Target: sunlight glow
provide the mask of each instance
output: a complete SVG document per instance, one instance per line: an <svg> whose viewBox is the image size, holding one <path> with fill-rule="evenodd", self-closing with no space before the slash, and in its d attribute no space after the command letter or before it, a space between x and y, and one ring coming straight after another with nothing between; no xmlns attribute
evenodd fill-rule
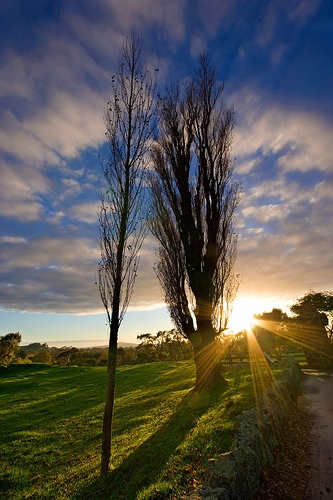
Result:
<svg viewBox="0 0 333 500"><path fill-rule="evenodd" d="M235 333L246 330L251 328L251 324L254 322L253 315L259 313L263 311L263 307L261 302L257 299L253 298L242 298L236 300L234 306L232 315L229 322L228 328Z"/></svg>
<svg viewBox="0 0 333 500"><path fill-rule="evenodd" d="M304 349L312 351L325 357L333 359L333 357L329 351L328 347L329 343L329 338L325 339L325 335L319 335L321 329L315 326L308 325L304 324L305 325L290 324L287 329L281 328L280 324L273 321L261 320L256 322L260 327L277 335L284 339L294 342Z"/></svg>
<svg viewBox="0 0 333 500"><path fill-rule="evenodd" d="M268 307L263 309L258 301L246 300L240 300L235 305L229 328L235 334L241 332L240 337L245 335L248 352L248 356L252 379L258 427L261 423L260 402L265 394L265 390L269 388L269 397L265 399L266 408L273 418L278 404L283 409L288 404L278 384L274 383L275 377L271 367L275 356L281 360L283 356L279 352L279 347L282 339L291 341L304 349L308 361L309 351L318 355L313 361L322 363L324 358L333 358L329 349L329 338L325 334L324 326L317 326L288 322L275 321L262 319L254 319L252 314L260 314L260 311L269 311ZM273 333L276 337L271 346L274 350L274 356L270 349L270 344L263 341L263 334L267 336L269 332ZM231 342L240 336L231 335ZM257 342L261 338L262 343Z"/></svg>
<svg viewBox="0 0 333 500"><path fill-rule="evenodd" d="M255 400L257 405L260 397L265 389L272 384L274 380L274 376L269 365L267 360L256 338L251 329L248 329L246 333L247 337L248 350L251 370L254 394Z"/></svg>

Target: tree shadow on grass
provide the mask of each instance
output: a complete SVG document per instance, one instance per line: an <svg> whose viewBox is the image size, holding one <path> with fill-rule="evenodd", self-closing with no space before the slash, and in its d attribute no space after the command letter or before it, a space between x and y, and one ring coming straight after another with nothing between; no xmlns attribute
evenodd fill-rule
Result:
<svg viewBox="0 0 333 500"><path fill-rule="evenodd" d="M196 425L199 418L215 404L217 398L226 390L227 386L222 386L212 391L203 391L199 394L192 390L184 397L168 421L164 423L145 441L131 454L126 458L118 468L110 472L106 484L101 479L97 479L75 497L82 499L102 499L135 500L141 490L156 482L166 464L177 448Z"/></svg>

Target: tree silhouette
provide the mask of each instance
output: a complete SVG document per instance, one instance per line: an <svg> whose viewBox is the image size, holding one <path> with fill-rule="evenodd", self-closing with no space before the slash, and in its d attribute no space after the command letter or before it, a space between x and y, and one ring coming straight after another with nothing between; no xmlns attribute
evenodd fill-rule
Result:
<svg viewBox="0 0 333 500"><path fill-rule="evenodd" d="M255 322L252 327L254 333L262 350L272 355L272 350L279 358L280 354L279 350L283 349L290 340L290 336L288 332L288 323L290 319L286 313L279 308L274 308L269 312L262 312L264 313L254 315Z"/></svg>
<svg viewBox="0 0 333 500"><path fill-rule="evenodd" d="M311 290L295 302L290 308L295 317L292 320L293 325L291 329L291 334L299 341L303 344L305 353L309 366L312 367L327 365L331 367L333 363L333 356L331 339L332 339L333 301L333 292L327 291L317 293Z"/></svg>
<svg viewBox="0 0 333 500"><path fill-rule="evenodd" d="M109 328L109 342L107 372L107 385L102 437L101 476L107 476L111 453L111 441L114 401L118 335L119 329L131 297L139 263L139 254L146 232L143 222L144 190L144 183L146 168L146 157L153 128L154 83L149 71L143 70L140 59L142 46L142 40L136 38L133 32L126 40L119 55L118 73L112 77L112 92L105 115L106 135L109 145L109 160L103 163L103 170L107 185L107 191L100 196L101 208L99 217L101 258L98 271L98 285L101 298L106 311Z"/></svg>
<svg viewBox="0 0 333 500"><path fill-rule="evenodd" d="M159 107L159 136L153 147L152 156L154 174L151 179L153 201L149 227L158 241L156 272L161 284L169 311L175 325L192 343L196 368L196 387L213 385L222 379L216 356L216 335L225 329L233 300L238 288L238 280L234 273L237 239L234 229L234 214L240 199L240 185L232 179L233 163L231 156L231 147L234 122L234 111L223 106L222 97L224 86L217 83L215 69L211 66L207 54L200 57L195 77L186 82L181 91L179 86L169 89L165 98L161 99Z"/></svg>
<svg viewBox="0 0 333 500"><path fill-rule="evenodd" d="M20 332L10 333L0 337L0 363L9 364L14 357L17 351L19 351L19 345L22 339Z"/></svg>

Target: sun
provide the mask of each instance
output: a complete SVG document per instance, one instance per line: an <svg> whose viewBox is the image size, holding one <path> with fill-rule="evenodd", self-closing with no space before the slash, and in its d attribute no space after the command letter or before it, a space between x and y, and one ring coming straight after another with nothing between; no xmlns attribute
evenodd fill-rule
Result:
<svg viewBox="0 0 333 500"><path fill-rule="evenodd" d="M250 298L240 298L235 301L232 315L229 321L228 328L235 333L242 331L251 329L251 325L253 325L254 321L253 315L262 312L262 305L260 305L260 301L258 299Z"/></svg>

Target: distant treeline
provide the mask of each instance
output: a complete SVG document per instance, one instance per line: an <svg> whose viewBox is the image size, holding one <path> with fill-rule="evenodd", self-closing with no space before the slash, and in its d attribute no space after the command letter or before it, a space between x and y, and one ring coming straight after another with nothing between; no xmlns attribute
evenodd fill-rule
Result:
<svg viewBox="0 0 333 500"><path fill-rule="evenodd" d="M274 308L269 312L255 315L251 329L261 350L265 353L278 359L282 357L283 352L297 348L303 351L309 367L333 367L333 291L316 293L312 291L298 299L290 309L294 316L290 317L280 309ZM56 364L66 366L72 365L107 366L108 352L108 347L80 348L64 346L60 348L50 347L45 343L34 343L27 346L21 347L21 334L18 332L0 336L0 365L7 365L11 363L39 363ZM137 346L130 347L119 345L117 365L131 365L159 361L174 361L188 359L193 356L191 344L175 329L167 331L160 331L154 335L147 333L137 337L140 342ZM222 360L244 359L249 357L248 342L248 336L245 331L235 334L224 332L216 338L217 357Z"/></svg>
<svg viewBox="0 0 333 500"><path fill-rule="evenodd" d="M117 366L131 365L162 361L175 361L189 359L193 356L192 346L176 329L168 331L160 331L154 335L149 333L138 336L139 344L130 346L122 345L118 346ZM50 347L45 343L33 343L26 346L21 347L12 360L13 363L43 363L51 365L72 366L107 366L108 346L87 348L80 348L64 346L60 348ZM218 357L222 360L229 357L248 358L247 336L245 331L236 334L224 333L218 337L217 350ZM288 348L295 349L295 343L256 326L252 329L262 349L271 354L279 355L279 351Z"/></svg>
<svg viewBox="0 0 333 500"><path fill-rule="evenodd" d="M154 335L149 333L138 336L138 338L141 342L136 346L125 347L118 346L117 365L133 365L156 361L177 360L189 359L193 354L191 345L176 329L168 331L160 331ZM108 351L107 347L80 348L64 346L60 348L54 347L50 347L45 343L32 343L19 349L12 362L17 363L43 363L51 365L55 364L65 366L107 366Z"/></svg>

